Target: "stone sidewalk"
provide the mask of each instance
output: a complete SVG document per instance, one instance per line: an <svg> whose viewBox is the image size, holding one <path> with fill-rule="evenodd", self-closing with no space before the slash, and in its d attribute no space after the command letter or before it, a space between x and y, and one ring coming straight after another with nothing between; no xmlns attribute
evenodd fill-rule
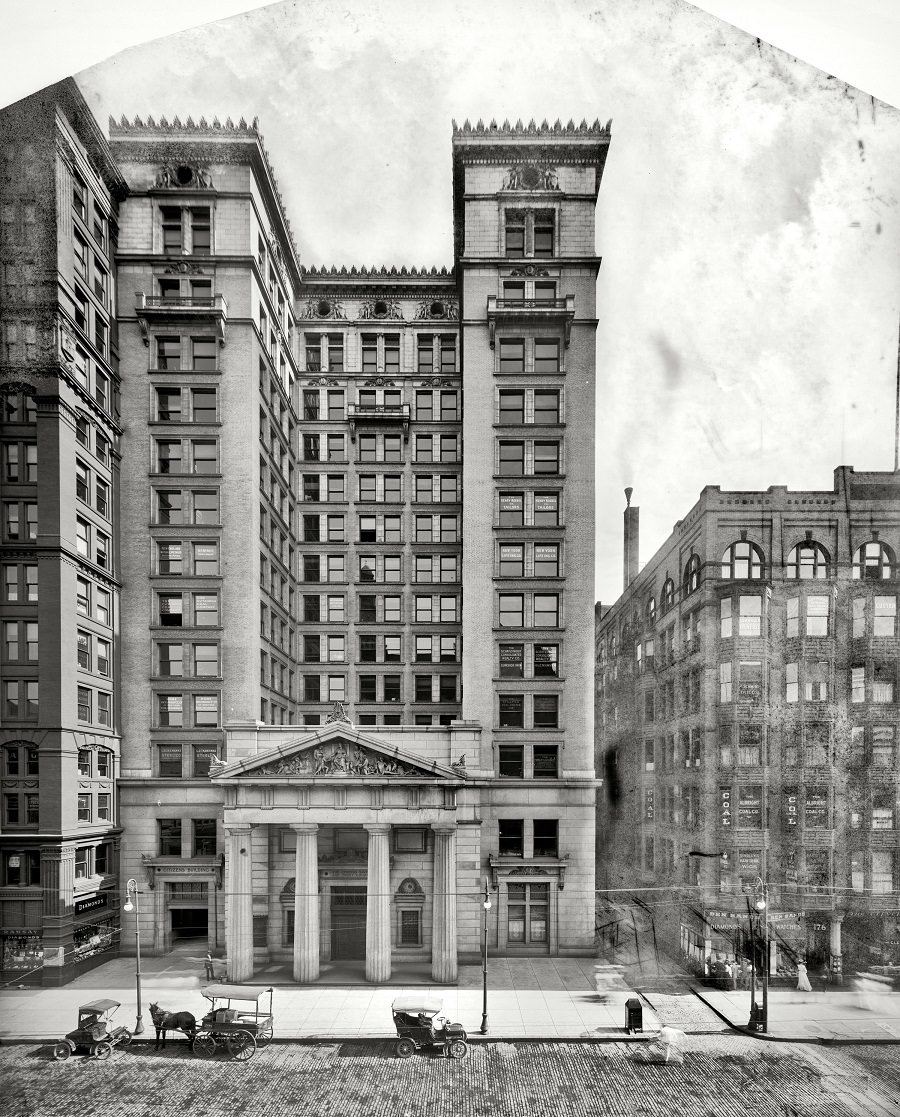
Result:
<svg viewBox="0 0 900 1117"><path fill-rule="evenodd" d="M489 1039L619 1041L628 1038L624 1032L627 991L615 991L603 1002L593 988L593 959L490 959L488 989ZM280 984L273 979L253 983L257 987L274 984L273 1009L276 1038L311 1040L376 1039L395 1035L390 1005L400 995L440 997L446 1017L461 1023L473 1039L478 1039L482 1013L481 968L463 965L457 986L412 984L372 985ZM41 1042L62 1037L76 1026L78 1006L104 996L122 1002L114 1021L133 1029L136 1017L135 958L123 957L104 964L60 989L6 988L0 994L0 1042ZM151 1001L170 1011L189 1011L199 1020L210 1007L200 990L207 984L199 960L174 954L142 960L142 1003L143 1039L154 1036L149 1010ZM661 1025L651 1008L643 1003L643 1031L633 1038L650 1039Z"/></svg>
<svg viewBox="0 0 900 1117"><path fill-rule="evenodd" d="M849 987L824 991L806 992L779 989L768 991L768 1032L758 1034L760 1038L785 1041L840 1043L900 1043L900 992L866 996ZM750 991L728 991L693 985L693 992L735 1029L747 1030L750 1014Z"/></svg>

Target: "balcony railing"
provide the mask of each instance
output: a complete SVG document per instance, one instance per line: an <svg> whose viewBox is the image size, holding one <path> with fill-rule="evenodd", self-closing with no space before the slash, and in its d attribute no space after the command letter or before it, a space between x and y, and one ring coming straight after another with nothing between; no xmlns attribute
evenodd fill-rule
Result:
<svg viewBox="0 0 900 1117"><path fill-rule="evenodd" d="M347 407L347 415L351 429L351 441L355 441L357 425L383 425L402 426L404 439L408 441L411 412L409 403L391 405L356 404L350 403Z"/></svg>
<svg viewBox="0 0 900 1117"><path fill-rule="evenodd" d="M495 343L495 331L497 322L508 323L527 321L536 324L562 324L565 332L565 345L569 346L571 326L575 316L574 295L567 295L562 298L544 299L512 299L487 296L487 316L491 348Z"/></svg>
<svg viewBox="0 0 900 1117"><path fill-rule="evenodd" d="M149 344L149 321L161 319L210 319L214 321L218 339L224 345L227 317L227 302L224 294L219 293L201 297L193 296L181 296L149 295L143 292L136 292L136 313L145 344Z"/></svg>

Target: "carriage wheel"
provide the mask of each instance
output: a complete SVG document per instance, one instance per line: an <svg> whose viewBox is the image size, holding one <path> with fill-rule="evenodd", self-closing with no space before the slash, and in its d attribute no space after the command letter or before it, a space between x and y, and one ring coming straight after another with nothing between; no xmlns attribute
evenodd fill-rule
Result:
<svg viewBox="0 0 900 1117"><path fill-rule="evenodd" d="M68 1059L72 1052L68 1042L60 1042L55 1044L53 1050L53 1058L57 1061L64 1061Z"/></svg>
<svg viewBox="0 0 900 1117"><path fill-rule="evenodd" d="M456 1040L452 1041L449 1047L449 1052L452 1058L459 1059L463 1058L467 1054L468 1048L467 1043L457 1038Z"/></svg>
<svg viewBox="0 0 900 1117"><path fill-rule="evenodd" d="M96 1044L93 1050L93 1056L100 1060L104 1060L108 1058L112 1050L112 1045L107 1041L101 1041Z"/></svg>
<svg viewBox="0 0 900 1117"><path fill-rule="evenodd" d="M129 1046L133 1039L132 1033L126 1029L122 1033L117 1042L119 1046Z"/></svg>
<svg viewBox="0 0 900 1117"><path fill-rule="evenodd" d="M415 1044L410 1038L402 1038L396 1043L395 1051L398 1057L405 1059L411 1057L415 1050Z"/></svg>
<svg viewBox="0 0 900 1117"><path fill-rule="evenodd" d="M200 1057L211 1057L215 1054L216 1046L216 1041L213 1035L207 1033L202 1035L197 1035L194 1041L193 1048L193 1055Z"/></svg>
<svg viewBox="0 0 900 1117"><path fill-rule="evenodd" d="M256 1043L257 1047L265 1047L272 1041L274 1033L273 1025L273 1021L267 1021L261 1024L256 1036Z"/></svg>
<svg viewBox="0 0 900 1117"><path fill-rule="evenodd" d="M249 1031L240 1030L229 1034L226 1038L226 1045L229 1056L240 1061L246 1061L253 1057L256 1051L256 1042L254 1037Z"/></svg>

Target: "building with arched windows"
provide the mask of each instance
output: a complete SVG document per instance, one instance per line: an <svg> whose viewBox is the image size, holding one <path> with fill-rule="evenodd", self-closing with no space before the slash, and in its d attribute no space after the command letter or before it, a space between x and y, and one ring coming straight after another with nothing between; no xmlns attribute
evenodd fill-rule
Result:
<svg viewBox="0 0 900 1117"><path fill-rule="evenodd" d="M599 808L598 839L604 850L599 883L610 889L647 886L662 905L655 929L672 951L701 967L709 952L746 953L747 897L767 887L773 968L800 955L839 978L843 968L900 962L900 834L898 745L900 741L900 631L897 616L900 599L900 475L837 468L831 491L794 492L778 485L762 492L728 492L709 486L648 563L637 570L637 508L626 509L626 589L615 605L597 611L597 765L608 777Z"/></svg>

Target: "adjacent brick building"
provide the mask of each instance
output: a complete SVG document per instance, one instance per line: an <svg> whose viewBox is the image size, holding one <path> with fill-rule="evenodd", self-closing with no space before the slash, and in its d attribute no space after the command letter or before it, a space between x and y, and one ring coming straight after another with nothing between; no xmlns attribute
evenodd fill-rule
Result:
<svg viewBox="0 0 900 1117"><path fill-rule="evenodd" d="M840 975L843 963L861 966L896 961L900 913L898 839L898 549L900 545L900 476L839 467L831 490L795 492L777 485L763 492L727 492L711 485L642 570L637 563L637 508L625 511L625 590L620 600L597 615L597 760L607 778L597 826L606 854L601 883L614 899L629 899L628 886L650 886L658 934L700 967L711 949L733 954L746 948L747 900L767 892L774 967L780 951Z"/></svg>

